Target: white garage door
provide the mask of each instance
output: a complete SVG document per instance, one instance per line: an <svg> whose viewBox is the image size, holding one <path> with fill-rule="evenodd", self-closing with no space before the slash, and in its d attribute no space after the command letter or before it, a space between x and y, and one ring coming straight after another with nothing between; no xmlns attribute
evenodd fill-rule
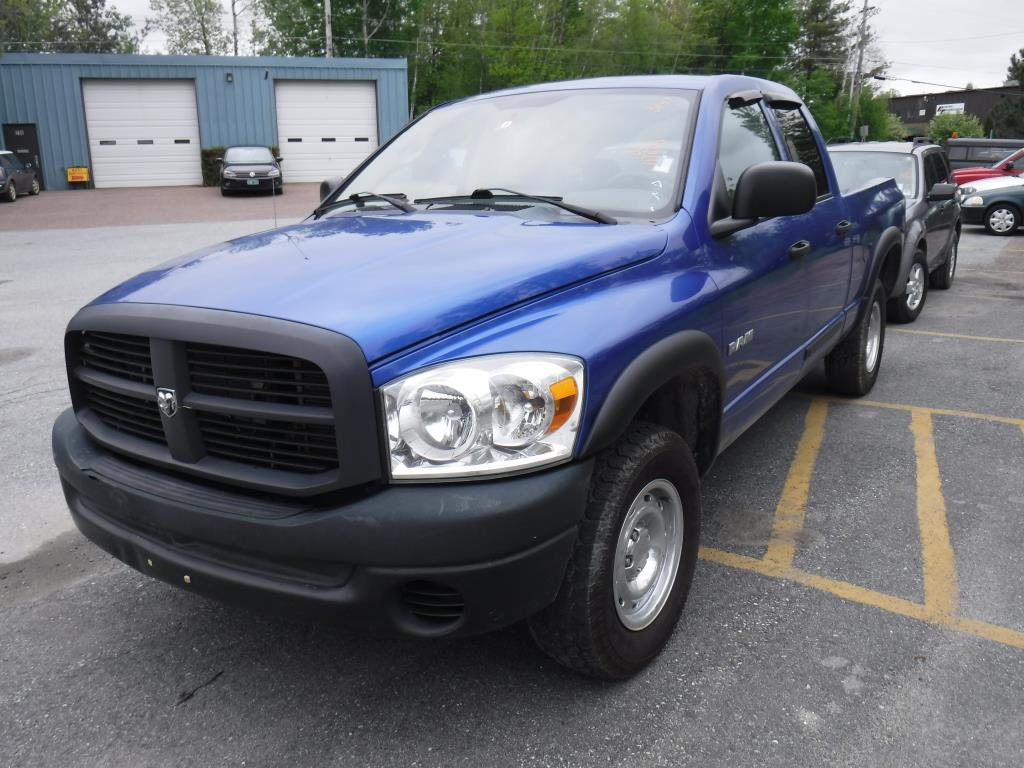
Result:
<svg viewBox="0 0 1024 768"><path fill-rule="evenodd" d="M200 143L194 82L187 80L85 80L82 86L95 187L173 186L201 184Z"/></svg>
<svg viewBox="0 0 1024 768"><path fill-rule="evenodd" d="M278 81L275 88L280 153L283 159L282 170L285 181L321 181L327 178L346 175L378 146L376 90L374 82L352 81Z"/></svg>

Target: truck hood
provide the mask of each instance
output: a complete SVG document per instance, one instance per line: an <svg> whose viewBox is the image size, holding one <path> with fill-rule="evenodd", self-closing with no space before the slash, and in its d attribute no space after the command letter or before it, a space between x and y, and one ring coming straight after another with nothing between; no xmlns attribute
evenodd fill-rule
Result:
<svg viewBox="0 0 1024 768"><path fill-rule="evenodd" d="M668 240L661 226L646 224L608 225L528 219L509 214L424 212L413 214L368 213L332 217L259 233L209 247L136 276L94 300L95 304L123 302L183 305L274 317L338 331L355 340L371 362L456 327L555 290L658 255Z"/></svg>

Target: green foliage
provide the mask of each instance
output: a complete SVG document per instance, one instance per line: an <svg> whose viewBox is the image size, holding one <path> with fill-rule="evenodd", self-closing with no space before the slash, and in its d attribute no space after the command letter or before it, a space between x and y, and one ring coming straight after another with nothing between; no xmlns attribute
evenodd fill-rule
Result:
<svg viewBox="0 0 1024 768"><path fill-rule="evenodd" d="M805 79L810 77L816 69L824 69L836 74L842 73L849 52L848 29L850 24L851 0L801 0L798 16L800 31L794 50L794 61L797 69Z"/></svg>
<svg viewBox="0 0 1024 768"><path fill-rule="evenodd" d="M964 114L941 114L932 119L929 125L928 135L931 140L944 146L946 142L955 133L961 138L983 137L984 133L983 127L980 121L972 115Z"/></svg>
<svg viewBox="0 0 1024 768"><path fill-rule="evenodd" d="M887 110L885 117L884 132L880 138L884 140L905 140L912 134L908 128L898 116Z"/></svg>
<svg viewBox="0 0 1024 768"><path fill-rule="evenodd" d="M154 29L161 31L166 35L169 52L175 54L204 55L223 54L229 52L231 37L224 31L222 18L225 13L218 0L150 0L150 8L155 15L146 19L145 34Z"/></svg>
<svg viewBox="0 0 1024 768"><path fill-rule="evenodd" d="M0 53L6 50L21 51L116 53L137 52L138 44L130 16L106 7L106 0L1 0L0 10Z"/></svg>
<svg viewBox="0 0 1024 768"><path fill-rule="evenodd" d="M991 112L986 122L986 128L991 131L994 137L1024 139L1024 47L1016 54L1012 54L1007 71L1008 79L1017 81L1016 92L1008 92Z"/></svg>

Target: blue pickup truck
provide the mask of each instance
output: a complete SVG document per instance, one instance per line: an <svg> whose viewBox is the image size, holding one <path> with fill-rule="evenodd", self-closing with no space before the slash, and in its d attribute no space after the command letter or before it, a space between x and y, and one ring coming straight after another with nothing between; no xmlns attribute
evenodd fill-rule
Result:
<svg viewBox="0 0 1024 768"><path fill-rule="evenodd" d="M329 192L305 222L220 244L138 275L97 298L69 321L64 344L73 406L53 426L53 451L71 514L85 536L135 569L200 594L339 622L366 632L434 637L490 631L526 619L539 645L559 662L590 675L617 679L634 673L657 654L675 627L695 572L701 521L700 477L727 446L821 361L833 389L856 397L872 389L882 360L886 306L900 266L905 198L891 179L842 195L814 120L793 92L775 83L744 77L648 76L549 84L488 94L436 108L411 124Z"/></svg>

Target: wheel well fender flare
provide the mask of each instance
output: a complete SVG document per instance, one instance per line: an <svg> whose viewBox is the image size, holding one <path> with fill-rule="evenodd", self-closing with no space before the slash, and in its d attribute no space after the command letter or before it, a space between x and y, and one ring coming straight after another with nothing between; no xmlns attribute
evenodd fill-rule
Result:
<svg viewBox="0 0 1024 768"><path fill-rule="evenodd" d="M634 358L617 377L594 420L581 453L583 457L592 455L609 446L623 434L645 404L662 388L673 381L694 375L713 379L715 386L710 394L714 399L713 414L707 414L714 422L702 426L701 440L708 443L702 452L711 456L696 457L699 465L709 466L717 452L725 390L725 375L723 361L717 344L707 333L695 330L685 330L668 336L649 346Z"/></svg>
<svg viewBox="0 0 1024 768"><path fill-rule="evenodd" d="M862 311L871 295L875 283L882 275L882 271L890 252L895 248L899 254L894 284L887 286L886 296L890 296L898 283L904 262L906 262L907 273L909 273L910 262L916 249L916 245L912 250L908 248L909 258L905 259L904 246L904 235L898 227L893 226L884 231L874 249L871 272L869 278L864 286L860 311Z"/></svg>

